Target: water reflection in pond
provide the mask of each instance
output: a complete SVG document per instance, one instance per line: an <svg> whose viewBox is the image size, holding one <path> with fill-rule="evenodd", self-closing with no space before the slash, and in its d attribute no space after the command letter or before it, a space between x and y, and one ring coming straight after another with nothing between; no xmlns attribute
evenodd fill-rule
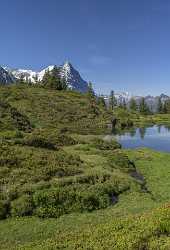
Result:
<svg viewBox="0 0 170 250"><path fill-rule="evenodd" d="M161 151L170 152L170 125L168 126L160 126L154 125L156 126L148 127L134 128L127 132L117 134L113 135L115 138L115 135L117 139L121 144L123 148L131 148L146 147L151 148L155 150Z"/></svg>

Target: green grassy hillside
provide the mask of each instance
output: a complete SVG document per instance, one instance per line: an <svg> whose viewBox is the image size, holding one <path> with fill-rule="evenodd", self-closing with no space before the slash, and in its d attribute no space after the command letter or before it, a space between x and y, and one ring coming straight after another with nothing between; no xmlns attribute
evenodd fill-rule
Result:
<svg viewBox="0 0 170 250"><path fill-rule="evenodd" d="M125 154L120 149L120 145L115 141L107 142L101 139L100 136L81 136L80 133L95 130L98 132L106 127L108 120L106 119L111 119L111 114L105 109L94 103L92 104L88 96L72 92L49 90L41 88L29 87L25 85L13 86L6 88L1 88L0 100L3 105L1 120L6 126L2 127L0 137L0 186L1 190L0 199L0 218L4 218L16 216L28 216L33 215L44 218L46 217L57 218L64 214L97 210L108 207L116 203L120 194L130 189L131 183L135 182L130 175L130 171L135 171L135 167ZM13 109L17 117L13 116Z"/></svg>
<svg viewBox="0 0 170 250"><path fill-rule="evenodd" d="M0 87L0 100L4 101L9 104L23 114L26 114L32 124L35 128L48 129L66 129L70 131L79 132L86 132L90 131L90 129L94 131L98 128L105 128L108 121L110 122L111 115L102 107L98 105L94 105L90 102L88 97L79 93L74 92L70 91L57 91L43 88L39 87L29 87L23 84L24 85L15 85L7 87Z"/></svg>
<svg viewBox="0 0 170 250"><path fill-rule="evenodd" d="M169 239L170 229L169 222L170 212L168 204L170 200L170 154L156 152L147 149L129 150L123 150L115 140L109 141L104 140L104 134L109 133L108 126L113 115L103 107L90 101L88 96L69 91L58 91L20 85L21 86L0 87L0 233L0 249L71 249L107 250L114 249L170 249L170 243ZM128 122L137 116L129 114L125 117L123 112L119 113L120 125ZM168 122L168 116L155 116L151 118L156 122L164 119ZM136 117L138 122L148 118Z"/></svg>
<svg viewBox="0 0 170 250"><path fill-rule="evenodd" d="M1 244L0 249L97 249L101 250L108 249L169 249L170 245L169 239L170 227L169 223L170 215L170 210L168 205L169 199L169 182L170 174L168 170L169 162L170 158L169 154L155 152L150 150L145 149L134 151L129 150L124 152L132 159L135 160L137 168L145 177L146 186L149 192L143 191L138 183L133 181L126 173L122 173L124 179L123 183L129 179L129 188L119 196L118 204L109 206L108 208L96 210L92 212L86 211L82 213L76 212L61 216L56 219L41 219L36 216L31 217L15 218L15 217L1 221L0 226L0 238ZM73 150L81 152L80 157L86 159L92 163L96 162L97 166L103 162L93 154L89 153L92 157L88 157L78 145L73 146L68 146L66 151L73 152Z"/></svg>

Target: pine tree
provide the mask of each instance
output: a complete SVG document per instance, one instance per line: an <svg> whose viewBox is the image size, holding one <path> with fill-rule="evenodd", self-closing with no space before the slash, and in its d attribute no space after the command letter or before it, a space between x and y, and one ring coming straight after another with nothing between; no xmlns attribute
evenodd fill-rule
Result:
<svg viewBox="0 0 170 250"><path fill-rule="evenodd" d="M167 101L165 101L163 105L163 111L162 111L165 115L167 112Z"/></svg>
<svg viewBox="0 0 170 250"><path fill-rule="evenodd" d="M37 74L34 76L33 77L35 84L38 84L39 83L38 76Z"/></svg>
<svg viewBox="0 0 170 250"><path fill-rule="evenodd" d="M131 111L137 111L137 104L134 98L131 98L129 103L129 107Z"/></svg>
<svg viewBox="0 0 170 250"><path fill-rule="evenodd" d="M142 98L139 105L139 111L141 114L145 114L146 115L150 113L150 111L148 106L145 101L144 97L142 97Z"/></svg>
<svg viewBox="0 0 170 250"><path fill-rule="evenodd" d="M47 70L44 75L42 82L42 83L44 86L44 87L57 90L66 90L67 88L67 84L65 80L60 77L60 72L58 68L57 67L53 67L55 68L51 71Z"/></svg>
<svg viewBox="0 0 170 250"><path fill-rule="evenodd" d="M90 98L94 99L92 98L95 98L95 93L93 89L93 85L90 81L88 84L88 89L87 94Z"/></svg>
<svg viewBox="0 0 170 250"><path fill-rule="evenodd" d="M170 111L170 100L166 100L168 101L165 101L163 108L163 113L168 113L169 115Z"/></svg>
<svg viewBox="0 0 170 250"><path fill-rule="evenodd" d="M51 79L51 75L49 69L45 71L45 73L41 82L44 86L48 85L48 83Z"/></svg>
<svg viewBox="0 0 170 250"><path fill-rule="evenodd" d="M89 110L96 115L100 114L99 113L99 109L97 103L97 102L94 90L93 91L93 86L91 82L89 82L88 87L87 98L88 96L89 102Z"/></svg>
<svg viewBox="0 0 170 250"><path fill-rule="evenodd" d="M127 108L127 106L125 98L123 98L122 104L122 108L126 110Z"/></svg>
<svg viewBox="0 0 170 250"><path fill-rule="evenodd" d="M103 96L99 96L97 99L97 104L102 107L106 108L106 104Z"/></svg>
<svg viewBox="0 0 170 250"><path fill-rule="evenodd" d="M117 106L122 109L123 107L123 103L120 101Z"/></svg>
<svg viewBox="0 0 170 250"><path fill-rule="evenodd" d="M110 109L113 110L115 109L113 108L117 105L117 101L114 94L114 93L113 89L110 94L109 103Z"/></svg>
<svg viewBox="0 0 170 250"><path fill-rule="evenodd" d="M160 96L158 100L157 112L159 113L163 113L163 106Z"/></svg>
<svg viewBox="0 0 170 250"><path fill-rule="evenodd" d="M121 109L122 109L126 110L127 108L127 104L125 99L123 98L124 99L120 101L117 106Z"/></svg>

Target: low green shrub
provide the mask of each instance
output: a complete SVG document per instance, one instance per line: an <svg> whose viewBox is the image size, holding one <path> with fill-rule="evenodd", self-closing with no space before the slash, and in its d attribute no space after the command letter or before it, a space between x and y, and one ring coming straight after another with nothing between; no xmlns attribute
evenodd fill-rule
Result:
<svg viewBox="0 0 170 250"><path fill-rule="evenodd" d="M130 171L135 169L135 167L133 163L134 162L131 162L126 154L122 152L117 150L118 151L114 152L113 153L109 155L108 159L108 163L109 167L111 167L113 169L120 169L125 172L130 172Z"/></svg>
<svg viewBox="0 0 170 250"><path fill-rule="evenodd" d="M17 166L19 165L20 161L20 157L15 154L15 151L11 150L10 149L10 144L7 143L2 140L1 142L0 140L0 166L8 167Z"/></svg>
<svg viewBox="0 0 170 250"><path fill-rule="evenodd" d="M109 182L94 184L96 185L86 185L88 184L80 185L73 184L70 186L56 187L41 191L37 191L33 196L33 200L35 208L35 214L40 217L58 217L63 214L75 212L91 211L99 209L105 208L112 204L114 196L116 200L118 195L121 190L111 182L107 181Z"/></svg>
<svg viewBox="0 0 170 250"><path fill-rule="evenodd" d="M15 200L11 202L11 215L15 217L16 216L22 216L31 215L33 211L33 207L32 198L28 195L24 195Z"/></svg>
<svg viewBox="0 0 170 250"><path fill-rule="evenodd" d="M0 200L0 219L5 219L7 215L8 211L8 206L6 201Z"/></svg>
<svg viewBox="0 0 170 250"><path fill-rule="evenodd" d="M58 147L67 146L69 146L77 144L77 141L75 140L70 136L62 134L56 134L53 132L49 134L48 133L46 134L43 130L42 132L38 131L37 131L27 136L22 140L18 141L18 144L22 144L24 145L36 147L45 148L53 150L58 149Z"/></svg>
<svg viewBox="0 0 170 250"><path fill-rule="evenodd" d="M116 110L115 108L114 114L116 118L116 122L117 121L114 129L122 129L129 128L133 126L133 123L134 115L130 112L122 108L117 108Z"/></svg>
<svg viewBox="0 0 170 250"><path fill-rule="evenodd" d="M27 116L25 115L20 113L16 108L12 107L10 107L10 110L11 116L15 125L19 130L27 132L31 132L32 130L32 126Z"/></svg>
<svg viewBox="0 0 170 250"><path fill-rule="evenodd" d="M90 192L91 191L87 192L83 192L81 195L81 207L82 211L93 211L93 210L105 208L109 206L111 202L110 199L109 195L106 193L97 193L96 191Z"/></svg>
<svg viewBox="0 0 170 250"><path fill-rule="evenodd" d="M94 171L92 171L84 175L80 175L76 177L76 182L81 184L85 183L90 184L103 183L107 180L110 179L111 176L110 173L106 172L102 171L104 172Z"/></svg>
<svg viewBox="0 0 170 250"><path fill-rule="evenodd" d="M56 150L57 148L55 144L46 138L45 138L41 136L32 135L24 139L22 143L23 143L23 145L35 147L46 148L52 150Z"/></svg>
<svg viewBox="0 0 170 250"><path fill-rule="evenodd" d="M33 197L33 199L35 207L35 212L34 212L37 216L45 218L46 217L58 217L66 212L65 209L64 203L67 201L68 202L66 203L71 202L71 197L69 197L69 192L68 194L67 190L63 189L55 188L57 189L52 189L41 191L36 192Z"/></svg>
<svg viewBox="0 0 170 250"><path fill-rule="evenodd" d="M54 135L54 138L56 145L61 146L69 146L77 144L77 141L70 136L65 134L58 134L57 136L56 134L56 138Z"/></svg>
<svg viewBox="0 0 170 250"><path fill-rule="evenodd" d="M97 138L93 140L93 144L97 149L104 150L113 150L121 148L121 146L118 142L114 140L108 141Z"/></svg>

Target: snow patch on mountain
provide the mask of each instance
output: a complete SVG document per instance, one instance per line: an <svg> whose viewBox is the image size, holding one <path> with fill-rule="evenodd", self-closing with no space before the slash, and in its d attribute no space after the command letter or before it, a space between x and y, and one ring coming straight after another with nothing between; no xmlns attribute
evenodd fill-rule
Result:
<svg viewBox="0 0 170 250"><path fill-rule="evenodd" d="M37 72L37 77L38 81L42 81L42 80L44 76L47 71L51 72L55 67L55 65L51 65L41 71L39 72Z"/></svg>
<svg viewBox="0 0 170 250"><path fill-rule="evenodd" d="M3 84L10 84L15 82L16 80L14 76L12 74L8 73L9 72L4 69L5 68L0 67L0 83Z"/></svg>
<svg viewBox="0 0 170 250"><path fill-rule="evenodd" d="M72 63L67 62L61 67L59 68L61 69L60 72L61 78L62 78L66 81L68 85L71 89L76 90L83 93L88 91L88 83L82 79L82 78L77 70L75 70L71 64Z"/></svg>
<svg viewBox="0 0 170 250"><path fill-rule="evenodd" d="M75 70L71 63L67 62L61 66L53 65L51 65L41 71L38 72L30 70L22 69L11 69L7 67L4 68L7 72L15 78L18 79L22 78L27 81L29 82L35 83L38 81L42 81L44 75L47 71L51 72L54 68L55 67L59 67L60 71L60 75L67 83L69 88L80 92L87 92L88 88L88 83L82 79L82 78L77 70Z"/></svg>

